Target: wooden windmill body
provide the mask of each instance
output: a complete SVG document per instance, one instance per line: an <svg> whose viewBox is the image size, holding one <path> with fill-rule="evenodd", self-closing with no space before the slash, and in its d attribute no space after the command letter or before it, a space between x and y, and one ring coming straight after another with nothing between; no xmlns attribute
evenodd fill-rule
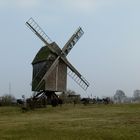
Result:
<svg viewBox="0 0 140 140"><path fill-rule="evenodd" d="M41 48L37 54L36 55L32 63L33 67L32 89L32 91L33 91L37 92L36 97L43 93L48 94L49 92L52 96L55 92L62 92L66 91L67 83L67 74L81 87L85 90L89 87L89 83L74 67L67 59L66 57L70 51L83 34L83 31L80 26L64 46L62 49L54 42L51 41L51 40L45 33L37 23L31 18L26 22L26 24L45 44L45 46Z"/></svg>
<svg viewBox="0 0 140 140"><path fill-rule="evenodd" d="M62 92L66 91L67 79L67 65L60 59L59 63L58 64L52 71L49 76L45 78L43 84L42 82L42 86L38 89L36 89L36 87L40 81L43 77L43 76L47 71L53 63L57 56L57 55L50 50L47 46L45 46L41 48L35 57L32 63L33 67L33 79L34 81L32 83L32 91L38 91L42 90L49 91ZM36 76L43 67L45 65L47 66L44 68L44 72L43 69L39 78L35 78ZM55 45L56 49L58 46L54 43L50 44L53 45Z"/></svg>

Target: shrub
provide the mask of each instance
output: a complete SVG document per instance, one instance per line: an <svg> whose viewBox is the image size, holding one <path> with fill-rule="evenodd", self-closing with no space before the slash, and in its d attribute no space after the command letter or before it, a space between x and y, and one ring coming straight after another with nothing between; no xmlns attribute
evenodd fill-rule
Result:
<svg viewBox="0 0 140 140"><path fill-rule="evenodd" d="M14 96L9 94L5 94L7 95L3 95L1 98L0 103L1 106L9 106L15 104L16 102L15 103L16 100Z"/></svg>

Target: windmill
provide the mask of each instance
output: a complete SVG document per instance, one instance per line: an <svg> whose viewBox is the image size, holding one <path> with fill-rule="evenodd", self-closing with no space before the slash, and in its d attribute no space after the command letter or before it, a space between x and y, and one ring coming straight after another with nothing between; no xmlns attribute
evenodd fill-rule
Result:
<svg viewBox="0 0 140 140"><path fill-rule="evenodd" d="M32 31L44 42L45 46L41 48L37 54L36 55L32 63L33 67L32 86L32 91L36 92L35 98L39 97L40 96L45 95L49 98L57 98L57 96L54 92L62 92L66 91L67 81L67 74L82 88L85 90L89 87L89 83L74 67L67 59L66 57L77 42L84 33L81 27L79 27L64 46L62 49L54 42L48 37L42 29L35 21L32 17L26 23L27 27Z"/></svg>

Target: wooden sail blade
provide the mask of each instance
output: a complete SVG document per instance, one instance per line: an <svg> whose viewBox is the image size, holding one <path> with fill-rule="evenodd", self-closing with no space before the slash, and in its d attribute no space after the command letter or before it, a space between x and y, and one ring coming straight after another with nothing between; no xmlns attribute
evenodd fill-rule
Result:
<svg viewBox="0 0 140 140"><path fill-rule="evenodd" d="M84 33L81 27L79 27L76 31L71 37L68 41L64 46L62 50L62 53L65 55L63 56L67 56L69 52L70 52L73 47L81 37Z"/></svg>
<svg viewBox="0 0 140 140"><path fill-rule="evenodd" d="M57 54L58 54L54 47L50 45L52 42L52 41L43 30L37 23L33 18L31 18L26 22L26 26L34 33L44 42L46 46L48 46L51 51Z"/></svg>
<svg viewBox="0 0 140 140"><path fill-rule="evenodd" d="M75 69L73 65L72 67L72 65L66 58L62 57L61 58L67 65L69 69L68 71L68 75L82 88L85 90L89 87L89 82Z"/></svg>
<svg viewBox="0 0 140 140"><path fill-rule="evenodd" d="M41 27L37 24L33 18L30 18L26 23L27 27L28 27L42 40L45 44L49 44L53 42L52 41L46 34Z"/></svg>
<svg viewBox="0 0 140 140"><path fill-rule="evenodd" d="M38 90L42 84L42 83L50 74L55 68L58 64L59 62L60 56L58 56L53 63L46 73L45 73L43 77L38 84L35 90Z"/></svg>
<svg viewBox="0 0 140 140"><path fill-rule="evenodd" d="M87 89L89 86L89 84L86 79L82 76L80 77L74 72L70 69L69 68L67 74L79 85L82 89L87 90ZM84 81L83 82L83 80L84 80ZM85 83L85 81L86 81L86 82Z"/></svg>

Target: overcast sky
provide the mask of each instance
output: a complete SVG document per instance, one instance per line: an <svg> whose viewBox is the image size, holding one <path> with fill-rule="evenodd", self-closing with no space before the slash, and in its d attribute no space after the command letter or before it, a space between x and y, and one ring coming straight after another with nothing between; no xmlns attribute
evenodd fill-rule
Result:
<svg viewBox="0 0 140 140"><path fill-rule="evenodd" d="M9 82L11 85L11 93L19 98L24 94L28 97L32 94L30 85L32 77L32 68L31 63L38 50L44 45L25 25L25 22L32 16L44 30L48 36L62 48L69 38L78 27L81 26L85 33L72 50L68 56L69 60L82 75L90 82L90 86L87 92L84 92L75 82L68 78L68 88L76 91L83 96L103 96L113 96L116 90L119 89L123 90L127 96L132 96L134 89L140 89L140 17L139 19L140 11L140 0L0 0L0 74L0 96L9 93Z"/></svg>

